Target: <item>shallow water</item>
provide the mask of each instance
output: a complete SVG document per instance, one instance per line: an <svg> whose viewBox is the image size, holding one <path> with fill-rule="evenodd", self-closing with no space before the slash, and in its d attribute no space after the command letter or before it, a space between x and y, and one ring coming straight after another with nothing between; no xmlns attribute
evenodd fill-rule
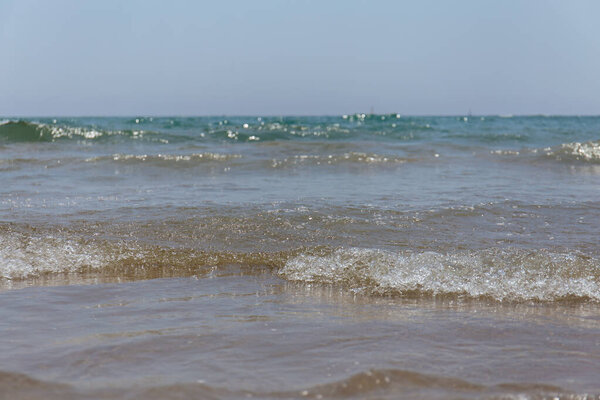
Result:
<svg viewBox="0 0 600 400"><path fill-rule="evenodd" d="M600 117L413 117L361 114L335 117L136 118L6 119L0 123L0 392L2 398L488 398L597 398L600 394L600 248L597 241L600 218Z"/></svg>
<svg viewBox="0 0 600 400"><path fill-rule="evenodd" d="M235 267L219 269L194 278L178 278L85 286L34 287L0 293L1 302L11 306L3 310L2 327L5 337L1 349L5 363L1 375L6 398L24 397L63 398L248 398L390 398L407 397L430 398L491 398L522 395L574 398L599 391L597 373L600 368L598 342L600 322L596 307L588 304L551 306L546 304L512 304L426 299L356 296L341 288L288 283L267 272L247 274ZM14 371L26 371L28 376L19 376Z"/></svg>

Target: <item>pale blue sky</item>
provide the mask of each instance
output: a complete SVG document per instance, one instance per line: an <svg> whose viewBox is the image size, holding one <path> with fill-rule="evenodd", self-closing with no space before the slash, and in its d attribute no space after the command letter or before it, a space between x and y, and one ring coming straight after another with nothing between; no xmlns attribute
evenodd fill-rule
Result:
<svg viewBox="0 0 600 400"><path fill-rule="evenodd" d="M409 114L513 114L600 114L600 1L475 0L471 1L362 1L256 0L252 1L44 0L0 0L0 115L229 115L336 114L370 111Z"/></svg>

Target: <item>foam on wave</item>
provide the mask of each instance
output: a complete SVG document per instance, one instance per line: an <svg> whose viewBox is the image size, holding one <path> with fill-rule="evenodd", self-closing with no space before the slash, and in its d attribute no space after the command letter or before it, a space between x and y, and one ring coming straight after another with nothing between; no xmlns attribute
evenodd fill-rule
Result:
<svg viewBox="0 0 600 400"><path fill-rule="evenodd" d="M137 164L141 163L163 165L169 165L173 163L180 164L199 164L207 162L223 162L243 158L238 154L229 154L206 152L201 153L185 154L114 154L110 156L91 157L84 160L87 162L111 161L128 164Z"/></svg>
<svg viewBox="0 0 600 400"><path fill-rule="evenodd" d="M578 162L594 164L600 163L600 141L590 141L585 143L577 142L564 143L557 146L542 148L544 149L531 149L525 148L520 150L500 149L490 151L490 154L502 156L519 157L523 157L526 159L531 157L543 159L569 163Z"/></svg>
<svg viewBox="0 0 600 400"><path fill-rule="evenodd" d="M83 275L101 275L107 277L130 279L147 279L190 276L211 271L215 267L235 264L250 267L275 268L284 264L286 259L296 252L242 252L206 251L183 248L164 247L132 241L112 241L69 238L62 235L30 234L10 231L0 234L0 281L17 281L69 274Z"/></svg>
<svg viewBox="0 0 600 400"><path fill-rule="evenodd" d="M546 155L561 161L581 161L591 163L600 163L600 141L592 141L588 142L582 143L577 142L567 143L563 144L559 147L551 149L546 152Z"/></svg>
<svg viewBox="0 0 600 400"><path fill-rule="evenodd" d="M43 274L72 272L82 268L99 269L106 265L110 258L114 257L102 250L99 246L53 236L38 237L16 233L0 235L0 278L9 279L25 278Z"/></svg>
<svg viewBox="0 0 600 400"><path fill-rule="evenodd" d="M308 283L341 285L355 292L372 295L429 296L455 296L467 298L483 298L498 301L549 301L576 300L600 302L600 260L579 252L556 252L545 249L529 250L513 248L460 251L445 254L434 252L399 252L365 248L296 248L276 252L215 250L211 251L164 247L132 241L112 241L71 238L63 235L35 235L9 231L0 236L0 280L19 280L59 274L80 274L99 273L105 276L139 279L193 275L206 272L216 267L235 264L252 268L271 269L284 279Z"/></svg>
<svg viewBox="0 0 600 400"><path fill-rule="evenodd" d="M296 281L343 285L355 291L370 294L415 295L456 295L477 298L489 298L500 301L526 301L530 300L547 301L576 298L600 301L600 261L582 254L556 253L546 250L530 251L515 249L494 249L458 252L453 254L441 254L433 252L413 253L398 253L380 250L356 248L341 248L328 255L315 255L303 254L290 259L279 272L279 276Z"/></svg>
<svg viewBox="0 0 600 400"><path fill-rule="evenodd" d="M299 165L326 165L349 164L400 164L415 160L413 159L405 158L389 155L384 155L372 153L354 152L348 152L341 154L334 154L318 155L304 154L296 155L280 159L272 159L272 168L278 168L289 167Z"/></svg>

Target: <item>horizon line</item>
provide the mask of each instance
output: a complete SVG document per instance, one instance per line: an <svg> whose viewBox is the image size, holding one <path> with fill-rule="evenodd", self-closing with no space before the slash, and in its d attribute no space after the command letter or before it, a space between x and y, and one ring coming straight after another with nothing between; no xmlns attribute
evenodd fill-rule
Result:
<svg viewBox="0 0 600 400"><path fill-rule="evenodd" d="M474 114L470 113L458 114L425 114L427 113L404 114L396 112L382 113L376 113L354 112L355 113L332 114L228 114L157 114L95 114L49 114L29 115L25 114L5 115L0 115L1 119L20 118L117 118L138 117L161 118L205 118L224 117L241 118L245 117L256 118L260 117L269 118L310 117L347 117L360 115L369 116L377 116L396 115L400 118L407 117L490 117L502 117L506 118L515 117L600 117L600 114L554 114L540 113L510 114L512 113L498 114L489 113L483 114Z"/></svg>

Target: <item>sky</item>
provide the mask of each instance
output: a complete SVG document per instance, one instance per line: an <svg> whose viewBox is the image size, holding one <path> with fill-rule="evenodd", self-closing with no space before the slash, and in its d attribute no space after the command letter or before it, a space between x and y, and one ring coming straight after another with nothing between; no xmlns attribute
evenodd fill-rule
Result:
<svg viewBox="0 0 600 400"><path fill-rule="evenodd" d="M224 0L220 1L166 0L0 0L0 116L207 115L333 115L357 112L400 113L405 115L486 114L600 114L600 2L595 0L554 1L550 0L363 1L359 0Z"/></svg>

